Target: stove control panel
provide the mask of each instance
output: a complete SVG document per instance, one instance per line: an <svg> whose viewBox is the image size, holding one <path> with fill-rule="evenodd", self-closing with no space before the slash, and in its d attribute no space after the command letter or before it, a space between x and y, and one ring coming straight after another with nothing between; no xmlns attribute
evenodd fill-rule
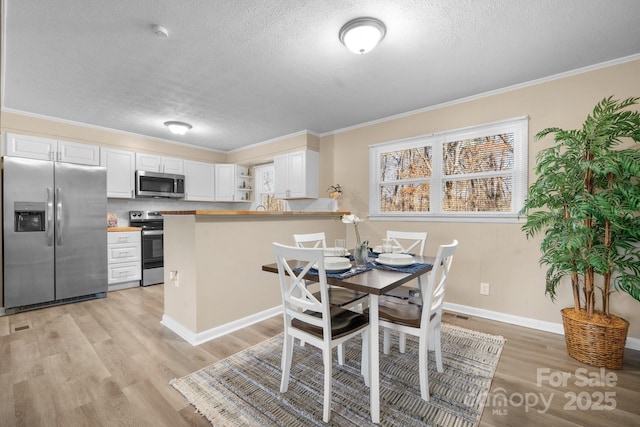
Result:
<svg viewBox="0 0 640 427"><path fill-rule="evenodd" d="M145 221L161 221L163 218L159 211L142 211L132 210L129 215L130 221L136 222Z"/></svg>

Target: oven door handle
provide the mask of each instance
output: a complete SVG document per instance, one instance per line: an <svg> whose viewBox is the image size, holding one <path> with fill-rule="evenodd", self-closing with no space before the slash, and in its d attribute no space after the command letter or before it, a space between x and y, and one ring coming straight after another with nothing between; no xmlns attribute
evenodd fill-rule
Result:
<svg viewBox="0 0 640 427"><path fill-rule="evenodd" d="M143 230L142 233L142 235L146 236L157 235L163 235L163 230Z"/></svg>

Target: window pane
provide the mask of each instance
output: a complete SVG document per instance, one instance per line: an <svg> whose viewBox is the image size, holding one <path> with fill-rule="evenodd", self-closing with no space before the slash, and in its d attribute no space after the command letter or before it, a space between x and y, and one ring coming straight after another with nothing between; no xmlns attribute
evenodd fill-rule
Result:
<svg viewBox="0 0 640 427"><path fill-rule="evenodd" d="M514 166L514 133L505 133L491 136L456 141L443 144L444 170L445 175L456 175L473 173L512 170Z"/></svg>
<svg viewBox="0 0 640 427"><path fill-rule="evenodd" d="M427 146L383 153L382 152L380 157L381 163L380 168L381 174L380 178L382 182L394 181L407 179L431 177L432 173L432 146Z"/></svg>
<svg viewBox="0 0 640 427"><path fill-rule="evenodd" d="M262 176L262 192L265 193L273 193L274 191L274 168L268 168L263 171Z"/></svg>
<svg viewBox="0 0 640 427"><path fill-rule="evenodd" d="M382 185L380 195L380 204L382 212L429 212L429 206L430 188L429 183L419 183L415 184L393 185Z"/></svg>
<svg viewBox="0 0 640 427"><path fill-rule="evenodd" d="M448 212L507 212L511 211L512 187L512 177L491 177L487 178L464 180L449 180L444 182L443 189L443 211Z"/></svg>

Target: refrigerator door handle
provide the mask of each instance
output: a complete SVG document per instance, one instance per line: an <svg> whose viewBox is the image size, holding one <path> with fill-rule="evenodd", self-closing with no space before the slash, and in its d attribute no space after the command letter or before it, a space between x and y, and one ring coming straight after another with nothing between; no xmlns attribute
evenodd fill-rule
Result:
<svg viewBox="0 0 640 427"><path fill-rule="evenodd" d="M56 196L55 194L56 202L56 244L59 246L63 244L63 216L62 193L62 188L56 188Z"/></svg>
<svg viewBox="0 0 640 427"><path fill-rule="evenodd" d="M47 200L46 223L47 221L46 228L46 236L47 246L53 246L53 234L54 230L53 223L54 214L53 201L53 188L49 187L47 189Z"/></svg>

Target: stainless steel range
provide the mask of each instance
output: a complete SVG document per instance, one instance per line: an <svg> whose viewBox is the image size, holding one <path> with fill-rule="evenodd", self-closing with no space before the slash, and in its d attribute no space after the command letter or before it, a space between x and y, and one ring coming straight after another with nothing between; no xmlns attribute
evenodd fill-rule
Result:
<svg viewBox="0 0 640 427"><path fill-rule="evenodd" d="M131 227L142 227L142 286L164 283L163 258L163 217L158 211L130 211L129 220Z"/></svg>

